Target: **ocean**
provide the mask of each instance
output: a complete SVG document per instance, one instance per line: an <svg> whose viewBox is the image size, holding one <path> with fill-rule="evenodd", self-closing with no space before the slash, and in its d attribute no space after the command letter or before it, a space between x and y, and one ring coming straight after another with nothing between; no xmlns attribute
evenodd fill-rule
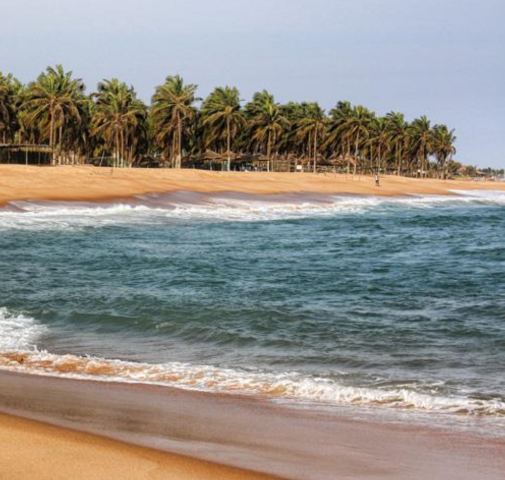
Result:
<svg viewBox="0 0 505 480"><path fill-rule="evenodd" d="M108 203L29 201L12 203L0 210L0 369L47 375L118 382L137 382L260 398L265 401L365 418L443 426L505 439L505 193L493 191L454 192L451 196L412 196L390 198L293 194L255 196L230 193L208 194L185 192L140 196Z"/></svg>

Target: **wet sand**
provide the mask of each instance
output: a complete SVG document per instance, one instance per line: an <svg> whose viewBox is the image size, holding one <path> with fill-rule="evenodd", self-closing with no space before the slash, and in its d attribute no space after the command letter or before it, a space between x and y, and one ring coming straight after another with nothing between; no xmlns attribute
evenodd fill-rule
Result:
<svg viewBox="0 0 505 480"><path fill-rule="evenodd" d="M0 414L0 480L26 480L30 479L45 480L167 480L267 480L273 477L222 466L199 460L140 447L93 435L61 428L38 422Z"/></svg>
<svg viewBox="0 0 505 480"><path fill-rule="evenodd" d="M505 470L505 441L418 426L355 420L337 414L278 405L253 398L188 391L160 386L102 382L30 375L0 370L0 411L155 449L297 480L355 480L364 478L378 480L499 480ZM10 472L5 478L11 480L30 478L46 479L69 478L37 475L39 471L56 468L58 472L80 465L87 476L70 478L134 478L125 476L106 476L101 469L118 467L118 473L131 463L133 471L141 472L135 478L158 478L173 465L182 465L180 472L186 468L209 469L210 473L164 477L177 479L262 478L251 476L215 476L210 465L194 463L179 458L158 456L153 452L95 438L20 422L0 416L0 472ZM101 461L85 462L93 454Z"/></svg>
<svg viewBox="0 0 505 480"><path fill-rule="evenodd" d="M69 166L43 167L16 165L0 165L0 205L16 200L67 200L92 201L116 199L138 194L169 192L180 190L200 192L233 192L255 194L299 193L383 195L434 194L449 194L451 189L482 189L505 190L505 182L461 181L450 181L415 179L393 176L381 176L381 187L375 187L373 177L347 175L299 173L235 172L216 172L199 170L147 169L121 169L99 168L91 166Z"/></svg>

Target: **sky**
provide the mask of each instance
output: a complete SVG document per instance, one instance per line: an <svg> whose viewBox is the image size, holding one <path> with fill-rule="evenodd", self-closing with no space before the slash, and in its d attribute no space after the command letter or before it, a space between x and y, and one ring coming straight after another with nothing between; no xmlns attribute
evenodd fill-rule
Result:
<svg viewBox="0 0 505 480"><path fill-rule="evenodd" d="M115 77L135 87L140 97L148 103L155 88L169 75L181 74L187 82L199 85L198 96L205 97L215 86L236 85L247 102L255 91L266 89L274 93L277 101L317 101L328 111L341 99L364 105L381 115L393 110L404 112L408 120L425 114L435 123L443 123L456 130L457 161L473 165L505 168L505 0L0 0L0 71L13 74L28 83L49 65L61 64L85 82L90 92L101 79Z"/></svg>

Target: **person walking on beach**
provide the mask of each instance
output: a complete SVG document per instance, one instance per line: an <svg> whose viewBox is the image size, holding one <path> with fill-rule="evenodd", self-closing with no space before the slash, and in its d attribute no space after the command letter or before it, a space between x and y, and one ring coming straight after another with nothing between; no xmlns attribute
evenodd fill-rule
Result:
<svg viewBox="0 0 505 480"><path fill-rule="evenodd" d="M377 187L380 186L380 182L378 172L375 176L375 184Z"/></svg>

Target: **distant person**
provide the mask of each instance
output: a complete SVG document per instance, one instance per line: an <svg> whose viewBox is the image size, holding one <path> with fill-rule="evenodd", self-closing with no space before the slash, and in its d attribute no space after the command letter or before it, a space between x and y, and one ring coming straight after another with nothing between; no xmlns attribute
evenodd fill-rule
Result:
<svg viewBox="0 0 505 480"><path fill-rule="evenodd" d="M375 184L377 187L380 186L380 181L379 176L377 173L375 176Z"/></svg>

